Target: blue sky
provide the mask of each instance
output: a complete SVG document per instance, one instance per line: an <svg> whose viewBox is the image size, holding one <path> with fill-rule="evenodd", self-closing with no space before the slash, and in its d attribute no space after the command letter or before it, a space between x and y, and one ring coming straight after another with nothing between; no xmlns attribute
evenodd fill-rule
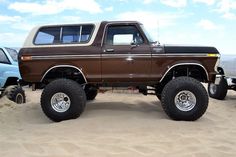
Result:
<svg viewBox="0 0 236 157"><path fill-rule="evenodd" d="M0 32L0 46L21 47L29 31L35 26L41 24L66 23L73 23L108 20L135 20L143 23L155 39L160 41L161 44L200 45L215 46L223 54L236 54L236 0L33 0L21 0L17 1L11 0L0 0L0 23L1 27Z"/></svg>

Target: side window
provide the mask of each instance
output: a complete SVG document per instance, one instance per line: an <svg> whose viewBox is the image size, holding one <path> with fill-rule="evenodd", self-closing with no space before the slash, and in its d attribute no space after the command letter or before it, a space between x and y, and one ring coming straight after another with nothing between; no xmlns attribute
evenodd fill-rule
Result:
<svg viewBox="0 0 236 157"><path fill-rule="evenodd" d="M34 43L37 45L43 45L52 44L56 44L60 43L60 35L61 27L50 27L46 28L41 28L38 33L35 39Z"/></svg>
<svg viewBox="0 0 236 157"><path fill-rule="evenodd" d="M13 61L17 62L18 60L18 54L16 50L14 49L8 48L4 48L7 50Z"/></svg>
<svg viewBox="0 0 236 157"><path fill-rule="evenodd" d="M95 26L91 25L82 25L80 26L67 26L63 27L62 39L62 43L83 43L88 42L92 34L93 28Z"/></svg>
<svg viewBox="0 0 236 157"><path fill-rule="evenodd" d="M110 45L126 45L137 44L141 44L143 43L143 39L140 34L140 33L136 27L134 26L109 26L107 32L107 34L105 44Z"/></svg>
<svg viewBox="0 0 236 157"><path fill-rule="evenodd" d="M2 49L0 49L0 63L10 64L8 63L10 63L7 57Z"/></svg>
<svg viewBox="0 0 236 157"><path fill-rule="evenodd" d="M93 25L79 25L75 26L67 26L53 27L49 27L41 28L37 34L35 40L34 39L34 44L39 45L66 44L81 43L85 43L89 41L92 35L92 34L94 27Z"/></svg>

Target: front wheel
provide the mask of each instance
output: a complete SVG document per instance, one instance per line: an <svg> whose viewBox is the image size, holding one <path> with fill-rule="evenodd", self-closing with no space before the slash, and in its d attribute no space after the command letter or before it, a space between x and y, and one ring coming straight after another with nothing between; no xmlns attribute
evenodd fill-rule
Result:
<svg viewBox="0 0 236 157"><path fill-rule="evenodd" d="M80 115L83 111L85 107L86 100L86 96L84 91L82 87L76 82L72 80L66 79L57 79L46 86L43 91L41 97L41 106L43 111L46 115L47 117L56 122L62 121L63 120L74 119L80 116Z"/></svg>
<svg viewBox="0 0 236 157"><path fill-rule="evenodd" d="M207 92L203 85L198 81L195 79L188 77L179 77L173 80L172 80L164 87L161 100L162 100L162 107L169 117L175 120L179 120L192 121L199 119L205 112L207 109L208 105L208 101L209 101Z"/></svg>

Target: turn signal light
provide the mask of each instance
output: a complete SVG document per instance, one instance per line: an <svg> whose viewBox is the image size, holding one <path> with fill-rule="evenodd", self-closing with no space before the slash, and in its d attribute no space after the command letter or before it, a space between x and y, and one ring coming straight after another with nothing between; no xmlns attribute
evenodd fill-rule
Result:
<svg viewBox="0 0 236 157"><path fill-rule="evenodd" d="M208 55L206 56L211 57L219 57L219 54L216 54L208 53Z"/></svg>

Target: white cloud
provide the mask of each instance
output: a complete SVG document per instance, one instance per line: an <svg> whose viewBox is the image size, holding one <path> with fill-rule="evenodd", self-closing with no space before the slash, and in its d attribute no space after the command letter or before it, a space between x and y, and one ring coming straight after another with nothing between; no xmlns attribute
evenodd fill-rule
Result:
<svg viewBox="0 0 236 157"><path fill-rule="evenodd" d="M179 15L175 13L176 14L168 13L159 13L144 11L137 11L133 12L127 12L119 14L117 17L118 20L131 20L131 21L135 20L135 21L137 20L141 22L147 26L148 27L152 29L158 28L157 27L158 24L159 26L160 27L165 27L170 26L175 24L175 20L184 15Z"/></svg>
<svg viewBox="0 0 236 157"><path fill-rule="evenodd" d="M0 3L6 3L8 1L6 0L0 0Z"/></svg>
<svg viewBox="0 0 236 157"><path fill-rule="evenodd" d="M235 20L236 19L236 15L232 13L229 12L222 15L222 17L226 19Z"/></svg>
<svg viewBox="0 0 236 157"><path fill-rule="evenodd" d="M160 0L161 3L171 7L179 8L186 7L187 3L187 0Z"/></svg>
<svg viewBox="0 0 236 157"><path fill-rule="evenodd" d="M228 19L235 19L236 15L235 13L231 13L236 10L236 1L234 0L219 0L219 2L217 4L217 9L214 9L218 12L223 14L222 17Z"/></svg>
<svg viewBox="0 0 236 157"><path fill-rule="evenodd" d="M19 16L14 16L0 15L0 22L5 23L17 22L21 20L22 18Z"/></svg>
<svg viewBox="0 0 236 157"><path fill-rule="evenodd" d="M118 20L128 20L132 21L137 20L142 23L153 38L155 40L159 40L160 34L159 35L159 30L162 30L170 27L176 24L177 19L185 17L187 15L184 15L176 13L175 14L171 13L161 13L142 11L137 11L135 12L127 12L119 14L116 18Z"/></svg>
<svg viewBox="0 0 236 157"><path fill-rule="evenodd" d="M105 11L111 12L111 10L112 12L114 8L111 6L106 8L105 7Z"/></svg>
<svg viewBox="0 0 236 157"><path fill-rule="evenodd" d="M29 31L36 25L28 23L25 21L20 21L22 22L13 23L11 24L11 28L13 28L19 30L25 31Z"/></svg>
<svg viewBox="0 0 236 157"><path fill-rule="evenodd" d="M121 2L125 2L125 3L129 1L127 0L118 0Z"/></svg>
<svg viewBox="0 0 236 157"><path fill-rule="evenodd" d="M215 30L220 29L220 26L217 26L216 24L209 20L205 19L204 19L200 21L197 25L203 29L208 30Z"/></svg>
<svg viewBox="0 0 236 157"><path fill-rule="evenodd" d="M194 3L203 3L208 5L212 5L215 4L216 1L214 0L193 0Z"/></svg>
<svg viewBox="0 0 236 157"><path fill-rule="evenodd" d="M28 34L18 33L0 33L0 37L1 45L3 45L7 47L17 47L22 46L25 39L27 35Z"/></svg>
<svg viewBox="0 0 236 157"><path fill-rule="evenodd" d="M235 9L236 7L236 1L234 0L219 0L221 1L217 4L218 7L217 11L221 13L229 12L231 9Z"/></svg>
<svg viewBox="0 0 236 157"><path fill-rule="evenodd" d="M93 0L85 0L87 1L81 0L64 0L60 1L52 0L45 0L41 2L15 2L9 5L9 9L12 9L17 11L21 13L30 13L36 15L44 15L57 14L62 12L66 10L76 10L85 11L91 13L98 13L102 12L102 11L99 4Z"/></svg>
<svg viewBox="0 0 236 157"><path fill-rule="evenodd" d="M2 25L6 25L11 28L21 30L30 30L33 26L33 25L25 21L27 20L24 19L20 16L12 16L4 15L0 15L0 24Z"/></svg>
<svg viewBox="0 0 236 157"><path fill-rule="evenodd" d="M144 5L145 4L149 4L155 1L153 0L143 0Z"/></svg>

